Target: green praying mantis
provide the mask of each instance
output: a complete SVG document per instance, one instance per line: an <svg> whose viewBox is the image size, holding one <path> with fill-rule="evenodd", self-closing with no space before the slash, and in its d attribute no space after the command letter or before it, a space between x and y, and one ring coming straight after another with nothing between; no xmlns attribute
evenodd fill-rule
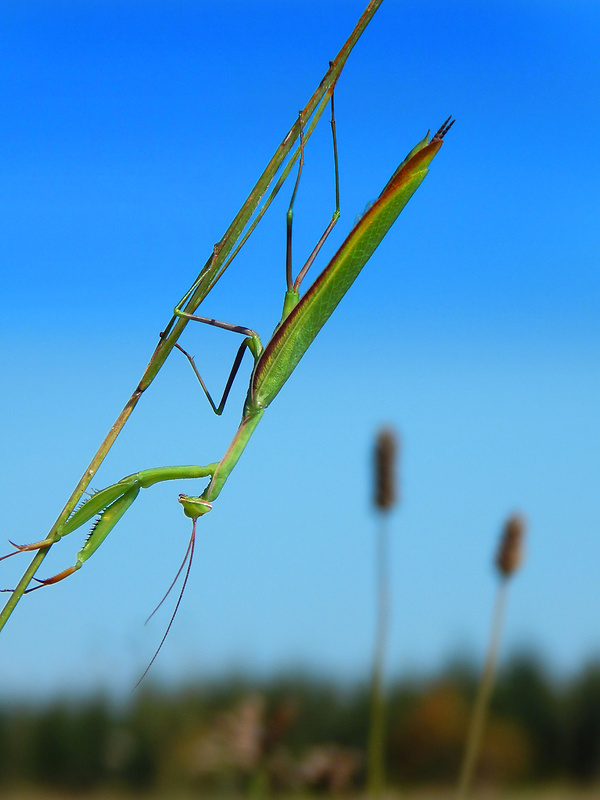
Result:
<svg viewBox="0 0 600 800"><path fill-rule="evenodd" d="M15 551L4 558L24 552L44 549L96 518L87 540L76 556L75 564L49 578L40 581L29 591L58 582L79 570L103 542L142 490L157 483L171 480L209 478L208 484L200 496L178 495L185 515L192 519L192 531L189 546L176 580L187 562L187 568L176 611L183 593L193 557L197 519L210 511L265 411L287 381L302 357L357 277L427 174L431 162L441 147L444 137L454 122L449 117L430 140L428 133L410 152L397 168L377 199L359 219L335 254L305 293L300 297L301 283L339 217L339 182L333 100L331 96L336 199L336 207L330 222L307 261L294 280L292 272L292 232L293 206L304 163L303 120L300 116L300 158L297 176L287 214L286 289L281 318L267 344L263 346L257 333L251 329L191 314L183 309L185 299L196 289L195 284L174 310L175 317L208 324L243 335L244 339L238 350L219 405L215 404L191 356L176 344L188 359L214 412L221 415L246 350L253 356L254 364L239 426L228 448L220 460L203 466L194 465L162 467L137 472L94 494L74 511L50 538L24 545L14 545Z"/></svg>
<svg viewBox="0 0 600 800"><path fill-rule="evenodd" d="M298 363L427 174L429 165L441 146L445 135L453 123L450 117L430 140L428 135L413 148L394 173L375 202L356 223L334 256L301 298L299 294L300 284L339 216L339 196L336 167L336 209L329 225L296 279L292 280L291 244L292 210L303 163L302 157L287 218L287 286L281 319L267 344L263 346L257 333L250 329L186 313L178 305L174 314L242 334L245 338L238 351L219 406L215 405L191 357L178 346L190 361L215 413L221 414L246 349L252 353L254 364L240 424L226 452L220 461L203 466L179 466L156 468L137 472L96 493L69 517L60 530L60 539L100 514L88 539L78 554L75 565L41 583L55 583L79 569L101 544L136 498L140 490L159 482L180 479L211 478L207 487L200 497L178 496L185 514L194 521L211 509L265 411L291 375ZM52 544L47 539L30 544L17 546L17 552L32 551Z"/></svg>
<svg viewBox="0 0 600 800"><path fill-rule="evenodd" d="M163 330L141 378L102 441L71 493L43 541L44 545L34 550L33 557L14 589L0 612L0 631L4 627L52 547L46 543L59 541L67 523L78 508L91 482L142 398L156 378L190 321L189 317L196 314L201 304L247 241L281 189L294 165L300 157L300 147L295 147L303 127L303 144L308 141L333 94L334 88L352 51L384 0L369 0L368 4L349 35L296 120L272 155L247 197L212 250L194 283L176 308L187 313L173 315Z"/></svg>

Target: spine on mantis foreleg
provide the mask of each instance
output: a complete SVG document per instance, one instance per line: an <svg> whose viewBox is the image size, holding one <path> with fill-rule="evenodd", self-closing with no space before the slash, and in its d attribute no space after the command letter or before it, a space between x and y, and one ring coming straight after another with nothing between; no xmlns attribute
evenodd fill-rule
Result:
<svg viewBox="0 0 600 800"><path fill-rule="evenodd" d="M130 490L138 485L137 474L128 476L117 483L95 493L78 508L72 514L60 529L60 533L61 537L71 533L98 514L102 513L106 509Z"/></svg>
<svg viewBox="0 0 600 800"><path fill-rule="evenodd" d="M74 565L49 578L39 581L41 585L52 585L68 577L81 568L83 564L95 551L106 538L110 532L133 502L140 490L140 486L134 486L106 508L95 523L84 545L78 553Z"/></svg>
<svg viewBox="0 0 600 800"><path fill-rule="evenodd" d="M115 501L103 511L100 517L94 525L84 546L77 555L77 568L91 556L102 543L127 510L135 500L140 490L140 486L135 486L125 492L122 497Z"/></svg>

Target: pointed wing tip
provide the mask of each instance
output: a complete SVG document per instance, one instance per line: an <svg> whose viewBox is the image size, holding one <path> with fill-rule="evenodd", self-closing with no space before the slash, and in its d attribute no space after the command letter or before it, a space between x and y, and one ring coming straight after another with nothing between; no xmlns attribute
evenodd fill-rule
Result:
<svg viewBox="0 0 600 800"><path fill-rule="evenodd" d="M437 141L441 141L448 132L455 122L457 120L453 119L451 114L432 138L431 142Z"/></svg>

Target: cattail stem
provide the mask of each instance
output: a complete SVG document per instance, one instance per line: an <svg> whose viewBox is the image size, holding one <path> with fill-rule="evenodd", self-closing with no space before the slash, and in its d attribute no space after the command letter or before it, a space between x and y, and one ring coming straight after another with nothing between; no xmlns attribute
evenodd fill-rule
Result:
<svg viewBox="0 0 600 800"><path fill-rule="evenodd" d="M523 559L523 544L525 532L525 520L520 514L513 514L505 522L495 560L496 568L500 579L493 613L490 639L487 656L478 689L467 738L467 742L458 785L457 800L466 800L472 781L481 744L486 714L493 685L501 635L505 611L508 581L520 566Z"/></svg>
<svg viewBox="0 0 600 800"><path fill-rule="evenodd" d="M383 675L389 628L391 595L389 569L389 519L387 514L381 514L377 534L376 579L377 606L376 629L370 693L370 723L368 747L368 793L372 800L381 800L385 779L385 703L383 687Z"/></svg>
<svg viewBox="0 0 600 800"><path fill-rule="evenodd" d="M391 605L391 590L389 570L389 523L390 513L397 500L396 462L398 446L397 434L391 429L383 428L377 435L374 454L374 473L375 477L373 502L378 512L379 521L376 537L376 572L375 576L376 594L376 625L370 693L370 720L367 753L367 788L371 800L381 800L385 782L385 718L384 669L387 646Z"/></svg>
<svg viewBox="0 0 600 800"><path fill-rule="evenodd" d="M492 621L492 627L487 657L479 684L468 733L467 742L460 775L457 794L457 800L466 800L470 789L480 749L488 705L493 685L505 612L507 593L507 578L503 577L500 581L497 592Z"/></svg>
<svg viewBox="0 0 600 800"><path fill-rule="evenodd" d="M248 794L249 800L266 800L269 795L269 780L268 773L264 764L259 764L255 769L252 775L249 787Z"/></svg>

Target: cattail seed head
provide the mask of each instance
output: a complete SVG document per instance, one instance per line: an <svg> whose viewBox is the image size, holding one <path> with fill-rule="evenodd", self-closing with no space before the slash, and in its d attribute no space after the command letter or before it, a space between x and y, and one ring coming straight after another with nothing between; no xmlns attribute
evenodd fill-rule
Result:
<svg viewBox="0 0 600 800"><path fill-rule="evenodd" d="M390 428L382 428L377 434L374 452L374 469L375 473L374 502L376 508L388 512L398 500L396 473L396 465L398 446L398 438L394 430Z"/></svg>
<svg viewBox="0 0 600 800"><path fill-rule="evenodd" d="M523 558L523 542L525 533L526 525L525 519L519 514L513 514L506 520L501 537L499 548L495 560L496 566L501 576L508 579L521 565Z"/></svg>

